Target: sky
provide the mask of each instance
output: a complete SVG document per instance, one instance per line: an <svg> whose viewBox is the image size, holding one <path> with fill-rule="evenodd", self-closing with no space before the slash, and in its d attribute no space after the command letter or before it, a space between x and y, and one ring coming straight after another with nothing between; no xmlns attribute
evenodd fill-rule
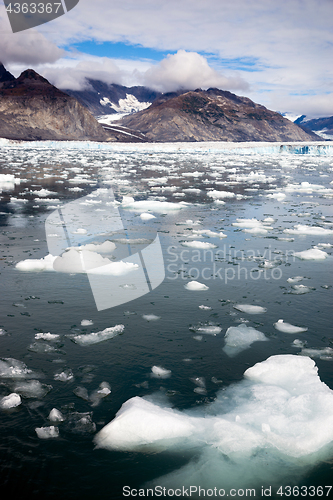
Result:
<svg viewBox="0 0 333 500"><path fill-rule="evenodd" d="M44 25L18 33L12 33L3 2L0 0L0 60L16 77L26 68L32 68L60 88L82 89L87 87L87 78L96 78L108 83L127 85L144 85L162 92L177 90L216 87L247 97L273 110L313 118L333 115L333 0L120 0L82 0L68 13Z"/></svg>

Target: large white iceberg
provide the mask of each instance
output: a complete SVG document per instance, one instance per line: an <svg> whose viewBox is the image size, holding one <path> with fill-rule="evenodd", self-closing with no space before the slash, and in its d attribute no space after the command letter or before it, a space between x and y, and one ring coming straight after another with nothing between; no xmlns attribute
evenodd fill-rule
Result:
<svg viewBox="0 0 333 500"><path fill-rule="evenodd" d="M155 403L136 396L124 403L114 419L99 431L94 440L97 447L115 450L143 452L155 452L167 450L182 454L187 451L195 456L187 465L166 476L156 479L154 483L174 488L181 486L197 485L208 488L214 486L226 488L258 486L264 484L279 484L281 480L295 479L320 460L332 457L333 429L333 391L320 380L314 361L307 357L291 355L277 355L257 364L245 371L243 380L237 384L220 391L213 402L200 408L181 411L162 405L158 396Z"/></svg>

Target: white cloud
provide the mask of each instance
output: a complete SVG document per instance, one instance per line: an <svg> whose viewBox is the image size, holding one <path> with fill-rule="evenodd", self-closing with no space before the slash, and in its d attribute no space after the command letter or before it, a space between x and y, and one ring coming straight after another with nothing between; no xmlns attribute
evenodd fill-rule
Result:
<svg viewBox="0 0 333 500"><path fill-rule="evenodd" d="M5 65L9 63L21 63L25 65L24 70L29 66L48 62L53 63L59 59L63 54L63 50L57 47L55 43L47 39L44 35L33 29L18 33L13 34L5 10L4 6L0 6L0 61Z"/></svg>
<svg viewBox="0 0 333 500"><path fill-rule="evenodd" d="M66 15L38 28L41 35L40 48L28 43L29 37L35 30L27 31L24 40L27 45L18 43L19 33L9 39L12 46L4 51L10 56L8 61L55 61L59 56L56 44L60 47L83 41L107 42L121 42L171 53L183 50L188 54L197 53L205 55L210 63L206 66L201 59L202 79L209 86L218 86L224 88L242 89L242 79L251 85L246 95L272 109L302 113L332 113L332 93L333 67L329 64L332 59L333 37L332 27L333 9L333 0L238 0L229 1L225 0L168 0L123 0L117 3L106 0L100 0L92 6L91 0L80 0L79 4ZM163 84L162 79L164 74L169 87L175 84L186 85L186 80L196 87L197 77L194 70L186 66L188 73L182 77L170 74L172 66L178 71L179 52L148 71L148 66L142 67L143 61L138 62L137 72L133 72L136 61L131 60L121 65L113 58L117 55L110 50L109 58L121 70L110 72L121 81L141 84L145 80L156 86ZM90 72L88 67L79 67L77 71ZM230 73L233 68L238 70L237 76ZM49 44L49 50L44 50L47 40ZM92 63L90 71L95 73L95 67ZM102 66L106 67L105 62L101 61ZM98 58L92 58L96 64ZM204 82L197 85L204 87ZM190 55L187 62L190 66ZM225 84L222 75L227 79Z"/></svg>
<svg viewBox="0 0 333 500"><path fill-rule="evenodd" d="M180 89L190 89L216 87L226 89L244 89L248 88L248 84L241 78L237 76L231 77L224 76L209 66L206 58L195 52L187 52L184 50L179 50L175 55L169 55L158 64L147 70L143 76L143 83L147 86L163 92L174 91Z"/></svg>

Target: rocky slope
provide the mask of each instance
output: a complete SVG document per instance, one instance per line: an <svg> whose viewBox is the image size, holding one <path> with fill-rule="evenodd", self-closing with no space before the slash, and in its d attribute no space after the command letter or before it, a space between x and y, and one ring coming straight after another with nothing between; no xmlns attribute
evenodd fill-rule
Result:
<svg viewBox="0 0 333 500"><path fill-rule="evenodd" d="M282 116L278 113L271 111L247 98L237 96L229 92L216 89L210 89L206 91L199 89L174 96L162 96L154 101L152 105L147 109L123 118L119 123L132 129L138 130L146 136L148 140L165 142L188 141L310 141L321 140L318 136L310 131L306 131Z"/></svg>
<svg viewBox="0 0 333 500"><path fill-rule="evenodd" d="M69 96L52 85L45 79L29 68L16 79L0 64L0 137L21 140L95 140L100 141L115 140L96 120L89 111L74 98Z"/></svg>

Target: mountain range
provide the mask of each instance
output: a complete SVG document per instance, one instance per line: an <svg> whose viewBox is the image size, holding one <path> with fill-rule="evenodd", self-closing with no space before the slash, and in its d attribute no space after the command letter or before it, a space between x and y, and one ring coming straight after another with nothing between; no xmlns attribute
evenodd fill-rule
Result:
<svg viewBox="0 0 333 500"><path fill-rule="evenodd" d="M172 93L162 94L145 87L127 87L115 84L109 85L97 80L89 80L87 89L81 91L59 90L32 69L25 70L17 79L0 64L0 137L21 140L81 140L134 142L223 141L313 141L322 139L311 131L248 99L219 89L180 90Z"/></svg>

